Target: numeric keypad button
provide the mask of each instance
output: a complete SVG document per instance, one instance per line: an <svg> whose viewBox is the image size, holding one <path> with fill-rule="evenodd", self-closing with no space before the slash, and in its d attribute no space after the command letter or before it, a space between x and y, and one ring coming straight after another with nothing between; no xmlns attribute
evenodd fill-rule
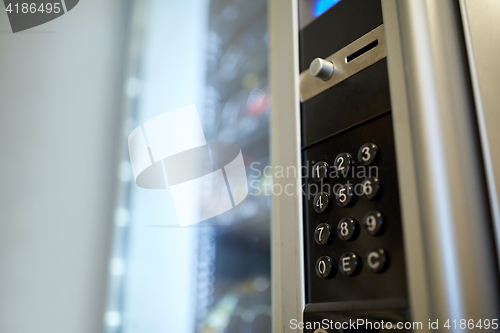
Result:
<svg viewBox="0 0 500 333"><path fill-rule="evenodd" d="M360 185L361 185L362 196L370 200L374 199L378 194L380 191L381 185L381 181L376 177L371 177L364 179Z"/></svg>
<svg viewBox="0 0 500 333"><path fill-rule="evenodd" d="M327 223L321 223L316 226L314 236L315 240L318 245L325 245L329 243L333 240L334 235L332 231L332 227Z"/></svg>
<svg viewBox="0 0 500 333"><path fill-rule="evenodd" d="M320 161L315 164L312 169L312 177L314 181L319 182L327 178L328 174L329 167L328 163L324 162L325 161Z"/></svg>
<svg viewBox="0 0 500 333"><path fill-rule="evenodd" d="M356 253L352 252L348 252L343 254L340 258L339 263L339 269L341 273L347 276L352 276L356 274L360 269L361 264L359 256Z"/></svg>
<svg viewBox="0 0 500 333"><path fill-rule="evenodd" d="M325 279L334 275L335 271L335 266L334 262L332 258L328 256L321 256L317 261L315 267L316 273L320 278Z"/></svg>
<svg viewBox="0 0 500 333"><path fill-rule="evenodd" d="M366 231L372 236L374 236L380 234L383 230L385 223L384 225L384 220L381 213L377 211L370 211L364 216L363 221L363 226Z"/></svg>
<svg viewBox="0 0 500 333"><path fill-rule="evenodd" d="M337 229L338 236L341 240L348 241L353 240L357 237L359 229L359 225L358 225L357 221L352 218L345 218L339 221Z"/></svg>
<svg viewBox="0 0 500 333"><path fill-rule="evenodd" d="M334 163L334 169L339 173L344 174L342 175L347 175L350 170L350 169L354 164L354 160L352 156L348 153L341 153L336 156Z"/></svg>
<svg viewBox="0 0 500 333"><path fill-rule="evenodd" d="M362 145L358 152L358 160L361 165L366 166L367 166L373 163L376 159L379 153L379 149L377 145L373 143L367 143L363 145Z"/></svg>
<svg viewBox="0 0 500 333"><path fill-rule="evenodd" d="M352 185L348 185L347 184L339 186L335 195L337 204L341 207L346 207L353 203L354 201L354 189Z"/></svg>
<svg viewBox="0 0 500 333"><path fill-rule="evenodd" d="M379 248L369 252L367 256L367 265L373 272L378 273L382 272L386 269L388 262L388 257L387 253L384 249L380 248Z"/></svg>
<svg viewBox="0 0 500 333"><path fill-rule="evenodd" d="M314 210L318 213L323 213L327 211L330 208L331 204L331 198L329 194L325 192L321 192L316 195L313 200L313 206Z"/></svg>

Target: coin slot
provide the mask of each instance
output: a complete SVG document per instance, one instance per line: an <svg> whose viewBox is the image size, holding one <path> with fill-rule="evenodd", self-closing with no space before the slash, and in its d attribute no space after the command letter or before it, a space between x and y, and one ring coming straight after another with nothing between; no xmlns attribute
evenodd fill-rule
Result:
<svg viewBox="0 0 500 333"><path fill-rule="evenodd" d="M346 62L348 63L366 53L377 46L379 42L378 43L378 39L374 41L365 46L357 51L346 57Z"/></svg>

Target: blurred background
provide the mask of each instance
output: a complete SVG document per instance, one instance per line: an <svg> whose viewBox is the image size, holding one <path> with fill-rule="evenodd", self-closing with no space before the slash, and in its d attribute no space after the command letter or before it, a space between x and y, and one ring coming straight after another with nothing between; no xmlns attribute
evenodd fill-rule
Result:
<svg viewBox="0 0 500 333"><path fill-rule="evenodd" d="M207 142L224 141L236 143L241 147L249 179L255 188L265 189L272 181L256 171L269 165L269 114L267 4L265 0L127 0L82 0L73 10L55 20L23 32L12 34L5 10L0 13L0 180L0 332L17 333L73 332L145 333L166 332L271 332L270 247L270 196L251 195L233 210L193 226L181 228L168 190L146 190L135 185L128 154L127 137L132 130L153 117L190 104L196 104Z"/></svg>

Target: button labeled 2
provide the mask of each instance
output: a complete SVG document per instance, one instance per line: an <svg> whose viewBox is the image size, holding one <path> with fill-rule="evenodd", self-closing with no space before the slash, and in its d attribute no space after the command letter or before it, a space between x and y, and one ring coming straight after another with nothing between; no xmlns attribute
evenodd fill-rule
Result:
<svg viewBox="0 0 500 333"><path fill-rule="evenodd" d="M341 153L336 156L334 163L334 170L342 174L346 176L350 169L349 168L354 164L354 160L352 156L348 153Z"/></svg>

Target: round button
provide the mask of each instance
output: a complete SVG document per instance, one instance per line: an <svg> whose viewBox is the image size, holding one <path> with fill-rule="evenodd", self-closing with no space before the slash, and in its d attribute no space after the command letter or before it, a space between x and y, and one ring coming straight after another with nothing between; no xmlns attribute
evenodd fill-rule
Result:
<svg viewBox="0 0 500 333"><path fill-rule="evenodd" d="M325 279L331 276L333 276L334 266L334 262L332 258L328 256L321 256L317 261L315 267L317 276L324 279Z"/></svg>
<svg viewBox="0 0 500 333"><path fill-rule="evenodd" d="M318 213L324 213L329 208L331 200L329 194L325 192L321 192L316 195L313 200L313 204L314 210Z"/></svg>
<svg viewBox="0 0 500 333"><path fill-rule="evenodd" d="M358 271L360 267L360 261L359 257L356 253L352 252L348 252L343 254L340 258L339 264L339 268L342 273L343 274L347 276L351 276L355 275Z"/></svg>
<svg viewBox="0 0 500 333"><path fill-rule="evenodd" d="M354 240L356 237L358 233L359 227L357 221L352 218L343 218L338 224L337 232L340 239L345 241Z"/></svg>
<svg viewBox="0 0 500 333"><path fill-rule="evenodd" d="M354 163L353 157L348 153L341 153L336 156L334 163L334 170L345 175L349 172L350 168Z"/></svg>
<svg viewBox="0 0 500 333"><path fill-rule="evenodd" d="M379 248L369 252L367 256L367 264L373 272L378 273L382 272L386 269L388 261L388 257L387 253L384 249L380 248Z"/></svg>
<svg viewBox="0 0 500 333"><path fill-rule="evenodd" d="M362 145L358 152L358 160L361 165L366 166L370 165L374 162L378 155L379 149L377 145L373 143L367 143L363 145Z"/></svg>
<svg viewBox="0 0 500 333"><path fill-rule="evenodd" d="M333 76L334 70L334 66L332 62L319 58L315 58L311 63L309 69L311 75L315 77L319 78L323 80L327 80L331 78Z"/></svg>
<svg viewBox="0 0 500 333"><path fill-rule="evenodd" d="M350 205L354 200L354 189L352 185L348 185L346 184L340 186L335 195L337 204L341 207L346 207Z"/></svg>
<svg viewBox="0 0 500 333"><path fill-rule="evenodd" d="M325 161L320 161L313 166L312 171L312 177L314 181L318 182L326 178L327 178L329 166L328 163L324 162Z"/></svg>
<svg viewBox="0 0 500 333"><path fill-rule="evenodd" d="M320 223L320 224L316 226L315 231L314 237L317 244L321 245L325 245L332 241L333 239L332 227L327 223Z"/></svg>
<svg viewBox="0 0 500 333"><path fill-rule="evenodd" d="M370 200L374 199L377 195L380 190L381 186L381 181L376 177L370 177L365 179L364 179L362 183L361 182L362 190L362 196Z"/></svg>
<svg viewBox="0 0 500 333"><path fill-rule="evenodd" d="M376 211L370 211L364 216L363 221L363 226L366 231L372 236L374 236L378 234L382 231L384 224L383 218L380 212Z"/></svg>

